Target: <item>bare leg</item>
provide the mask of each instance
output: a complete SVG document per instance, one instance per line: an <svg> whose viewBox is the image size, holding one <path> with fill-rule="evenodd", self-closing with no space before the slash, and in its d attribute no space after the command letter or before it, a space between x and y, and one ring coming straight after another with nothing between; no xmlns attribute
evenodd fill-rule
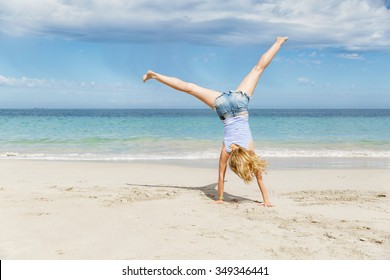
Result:
<svg viewBox="0 0 390 280"><path fill-rule="evenodd" d="M269 65L273 58L279 50L283 43L287 41L288 37L277 37L275 42L267 52L262 55L258 62L251 71L244 79L238 87L237 90L242 91L246 93L250 96L252 95L257 85L259 79L261 75L265 68Z"/></svg>
<svg viewBox="0 0 390 280"><path fill-rule="evenodd" d="M197 98L202 101L206 104L213 109L214 100L221 94L220 92L204 88L199 86L195 84L186 82L174 77L171 77L156 73L150 70L143 76L143 81L145 82L150 79L154 79L176 90L180 91L185 92Z"/></svg>

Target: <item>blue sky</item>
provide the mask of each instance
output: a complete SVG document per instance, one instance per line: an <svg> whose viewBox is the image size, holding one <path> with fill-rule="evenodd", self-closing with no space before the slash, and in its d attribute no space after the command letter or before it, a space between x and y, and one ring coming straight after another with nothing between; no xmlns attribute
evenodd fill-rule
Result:
<svg viewBox="0 0 390 280"><path fill-rule="evenodd" d="M148 69L174 76L220 91L234 89L260 57L273 42L276 35L289 36L289 40L263 75L251 103L251 108L390 108L390 0L303 0L299 1L255 0L217 0L213 1L199 0L175 1L153 0L146 1L104 0L77 1L73 0L22 0L4 1L0 0L0 108L208 108L202 103L183 93L173 91L154 81L143 84L141 78Z"/></svg>

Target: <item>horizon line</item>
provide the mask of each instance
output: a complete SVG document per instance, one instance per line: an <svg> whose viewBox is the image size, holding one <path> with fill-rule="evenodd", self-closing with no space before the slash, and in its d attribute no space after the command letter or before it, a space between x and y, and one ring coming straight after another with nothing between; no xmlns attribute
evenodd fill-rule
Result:
<svg viewBox="0 0 390 280"><path fill-rule="evenodd" d="M113 108L101 107L87 108L79 107L59 108L55 107L51 108L49 107L24 107L22 108L0 108L0 110L210 110L210 108ZM249 111L254 110L390 110L390 108L250 108Z"/></svg>

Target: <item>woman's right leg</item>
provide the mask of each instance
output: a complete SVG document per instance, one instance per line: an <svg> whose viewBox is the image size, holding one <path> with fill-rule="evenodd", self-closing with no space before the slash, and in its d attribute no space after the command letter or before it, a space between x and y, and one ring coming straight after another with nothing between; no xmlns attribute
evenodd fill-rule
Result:
<svg viewBox="0 0 390 280"><path fill-rule="evenodd" d="M202 101L214 110L214 101L217 97L221 95L221 93L217 91L212 90L201 87L195 84L186 82L174 77L171 77L156 73L150 70L143 76L143 81L145 82L150 79L154 79L170 87L179 91L185 92L197 98Z"/></svg>

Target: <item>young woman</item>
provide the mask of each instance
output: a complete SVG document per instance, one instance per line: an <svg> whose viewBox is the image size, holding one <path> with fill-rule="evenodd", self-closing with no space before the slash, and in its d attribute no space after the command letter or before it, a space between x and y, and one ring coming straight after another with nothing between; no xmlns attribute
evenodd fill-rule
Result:
<svg viewBox="0 0 390 280"><path fill-rule="evenodd" d="M262 179L262 171L264 171L267 164L254 153L254 146L251 133L248 122L248 104L257 85L259 79L264 70L270 63L288 37L277 37L275 42L267 52L263 54L257 63L239 85L236 90L223 93L201 87L195 84L185 82L177 78L159 74L150 70L142 77L144 82L150 79L154 79L170 87L180 91L185 92L197 98L202 101L215 111L224 124L224 139L219 161L218 197L215 203L223 203L224 181L228 162L230 167L233 172L234 172L248 184L255 176L263 198L261 205L268 207L272 206L268 196L268 192Z"/></svg>

